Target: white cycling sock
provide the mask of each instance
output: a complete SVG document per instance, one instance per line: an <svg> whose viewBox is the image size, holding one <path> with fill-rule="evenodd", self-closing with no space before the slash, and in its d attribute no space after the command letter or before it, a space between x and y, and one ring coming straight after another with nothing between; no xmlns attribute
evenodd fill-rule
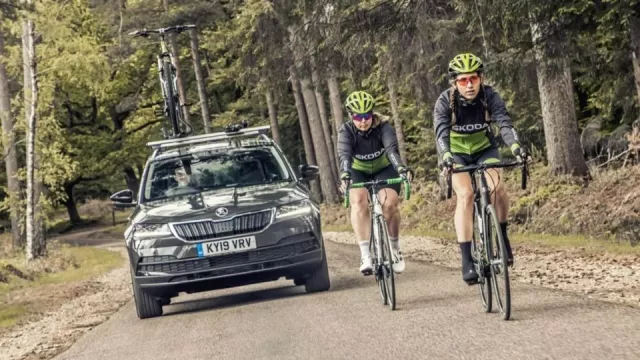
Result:
<svg viewBox="0 0 640 360"><path fill-rule="evenodd" d="M361 258L364 258L370 256L369 244L369 240L364 240L359 242L359 245L361 253Z"/></svg>
<svg viewBox="0 0 640 360"><path fill-rule="evenodd" d="M389 238L391 242L391 246L393 250L399 250L400 246L399 245L399 241L398 237L391 237Z"/></svg>

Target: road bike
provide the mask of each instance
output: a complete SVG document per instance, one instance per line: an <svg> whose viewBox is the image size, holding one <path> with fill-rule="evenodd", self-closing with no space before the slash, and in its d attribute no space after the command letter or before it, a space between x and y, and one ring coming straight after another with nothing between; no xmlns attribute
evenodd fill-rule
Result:
<svg viewBox="0 0 640 360"><path fill-rule="evenodd" d="M164 115L168 118L170 126L168 130L163 127L161 131L165 139L178 138L188 136L192 131L192 127L186 122L183 119L181 108L184 104L180 104L177 82L176 70L174 56L168 49L165 38L168 34L173 33L179 34L187 30L195 28L195 25L180 25L170 27L154 29L146 29L135 31L128 34L137 37L148 37L152 34L159 34L161 51L157 56L157 64L164 103Z"/></svg>
<svg viewBox="0 0 640 360"><path fill-rule="evenodd" d="M474 196L473 221L474 225L474 233L472 239L472 255L475 269L479 277L477 282L485 310L488 314L492 309L492 287L496 297L497 305L505 321L511 317L511 296L507 252L495 208L490 201L491 194L487 182L485 171L492 168L504 168L520 166L521 170L521 188L526 189L528 173L527 161L522 162L502 162L467 166L451 169L447 176L447 199L451 198L452 192L451 179L452 173L469 173L471 177Z"/></svg>
<svg viewBox="0 0 640 360"><path fill-rule="evenodd" d="M349 207L349 192L350 188L366 188L368 192L370 216L370 249L372 256L372 274L374 274L381 296L383 305L388 305L394 311L396 307L396 296L394 274L392 264L392 252L386 221L383 214L382 204L380 202L378 194L379 186L390 184L399 184L404 183L404 197L407 201L410 196L410 185L409 181L401 177L384 180L375 180L367 182L354 183L347 187L345 192L344 205L345 209Z"/></svg>

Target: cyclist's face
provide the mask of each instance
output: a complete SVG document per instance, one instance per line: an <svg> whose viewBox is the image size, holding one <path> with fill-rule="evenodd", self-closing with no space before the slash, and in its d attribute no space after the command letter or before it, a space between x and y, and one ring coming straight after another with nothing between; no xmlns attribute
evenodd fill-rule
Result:
<svg viewBox="0 0 640 360"><path fill-rule="evenodd" d="M482 81L482 77L476 73L471 73L469 74L462 74L458 75L455 81L456 86L459 93L468 100L472 100L478 95L479 91Z"/></svg>
<svg viewBox="0 0 640 360"><path fill-rule="evenodd" d="M368 130L371 126L373 121L373 115L372 111L364 114L352 114L351 116L353 121L355 125L360 131L364 131Z"/></svg>

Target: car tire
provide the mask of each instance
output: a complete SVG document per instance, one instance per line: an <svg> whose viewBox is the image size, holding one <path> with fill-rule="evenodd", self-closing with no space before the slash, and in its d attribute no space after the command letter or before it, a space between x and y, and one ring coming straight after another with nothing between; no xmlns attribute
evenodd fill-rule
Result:
<svg viewBox="0 0 640 360"><path fill-rule="evenodd" d="M328 268L326 253L324 246L322 252L323 258L321 264L316 271L309 276L305 281L305 291L308 293L312 293L316 292L327 291L330 287L330 278Z"/></svg>
<svg viewBox="0 0 640 360"><path fill-rule="evenodd" d="M139 319L143 319L155 317L163 315L163 309L161 303L158 298L150 295L144 292L139 286L135 280L134 273L133 269L131 267L130 271L131 275L131 279L135 304L137 315Z"/></svg>

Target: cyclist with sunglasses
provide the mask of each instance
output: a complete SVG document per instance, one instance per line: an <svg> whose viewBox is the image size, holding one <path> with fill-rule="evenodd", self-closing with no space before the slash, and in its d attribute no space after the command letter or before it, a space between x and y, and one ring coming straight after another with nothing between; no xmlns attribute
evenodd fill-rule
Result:
<svg viewBox="0 0 640 360"><path fill-rule="evenodd" d="M481 59L470 53L456 55L450 62L448 70L452 87L444 91L439 97L435 105L433 118L437 150L446 174L448 170L455 166L464 166L500 162L501 158L496 140L490 126L490 121L497 123L502 139L518 159L527 159L527 153L521 145L504 102L496 91L491 87L483 84L483 63ZM463 280L471 285L477 281L478 276L473 267L471 253L471 242L473 231L473 195L470 175L466 173L452 174L452 186L457 196L457 203L454 222L462 259ZM508 254L508 264L513 265L513 252L507 235L508 197L505 189L502 185L502 169L489 169L486 173L488 184L491 189L491 198L496 209Z"/></svg>
<svg viewBox="0 0 640 360"><path fill-rule="evenodd" d="M376 179L381 180L404 177L410 181L412 177L412 173L407 166L403 165L399 153L396 132L392 125L373 112L374 104L374 98L368 93L364 91L355 91L347 97L345 106L352 120L345 123L339 130L337 149L339 156L342 186L343 192L351 181L356 182L364 182ZM359 189L350 189L351 215L351 220L353 228L358 240L361 253L361 261L360 272L366 275L372 274L372 260L369 248L370 236L368 198L367 189ZM380 199L383 204L383 212L388 225L389 236L391 242L394 272L401 273L405 270L405 264L398 240L400 222L399 201L400 184L382 185L379 193Z"/></svg>

